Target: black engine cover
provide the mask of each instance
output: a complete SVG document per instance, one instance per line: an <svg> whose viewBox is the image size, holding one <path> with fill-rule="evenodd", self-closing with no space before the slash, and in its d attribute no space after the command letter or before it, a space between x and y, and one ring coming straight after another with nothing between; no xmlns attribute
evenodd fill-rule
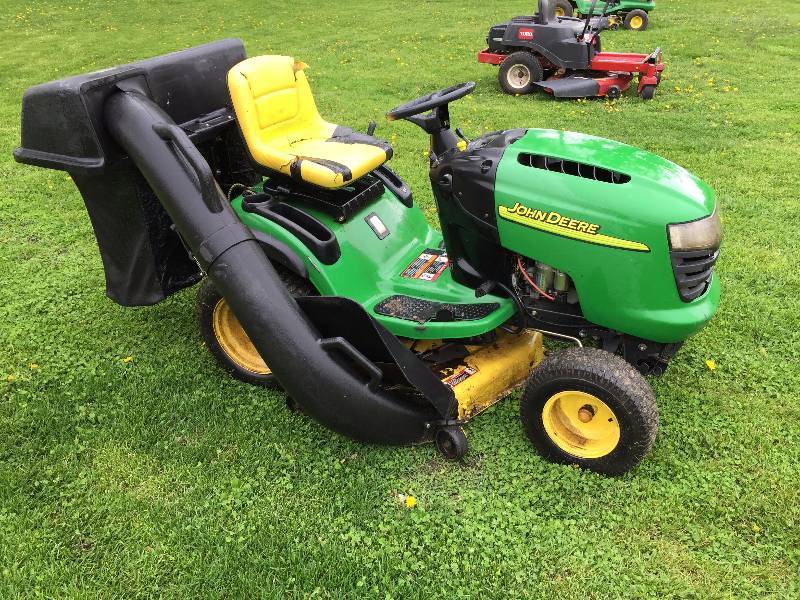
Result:
<svg viewBox="0 0 800 600"><path fill-rule="evenodd" d="M430 175L446 248L451 259L454 279L462 284L475 287L487 280L505 281L508 270L505 265L505 253L500 245L496 219L495 198L494 194L497 167L507 147L525 134L526 129L514 129L486 134L470 142L465 150L447 153L431 166Z"/></svg>

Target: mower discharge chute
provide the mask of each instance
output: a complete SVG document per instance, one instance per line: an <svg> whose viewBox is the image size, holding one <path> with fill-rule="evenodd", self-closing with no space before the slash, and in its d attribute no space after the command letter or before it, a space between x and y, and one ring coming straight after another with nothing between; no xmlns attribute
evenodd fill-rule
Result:
<svg viewBox="0 0 800 600"><path fill-rule="evenodd" d="M661 373L682 342L712 318L720 290L712 269L719 247L719 223L712 191L685 170L651 154L607 140L558 131L517 129L492 133L470 141L450 128L449 104L472 91L474 83L451 86L392 109L386 118L411 121L431 136L430 177L442 230L431 228L404 181L386 166L393 148L373 135L374 124L364 134L326 121L318 114L301 62L285 56L245 57L241 41L227 40L141 62L30 88L23 101L22 147L14 152L20 162L68 171L85 198L105 267L109 297L124 305L152 304L201 279L196 308L201 331L212 354L233 376L258 385L279 384L300 408L332 429L360 440L398 444L434 441L447 458L461 458L468 448L461 426L527 380L521 410L524 429L543 456L610 474L621 474L641 462L655 439L658 418L654 397L641 373ZM542 335L572 342L576 347L544 357Z"/></svg>
<svg viewBox="0 0 800 600"><path fill-rule="evenodd" d="M487 37L487 47L478 54L478 62L499 66L498 79L503 92L514 95L528 94L540 88L558 98L606 97L616 100L631 86L634 78L638 77L637 93L643 100L653 99L664 68L661 49L656 49L648 54L601 52L600 32L610 26L609 17L605 14L611 3L606 1L601 16L594 16L597 0L592 0L592 9L583 19L556 15L556 6L552 0L539 0L538 11L534 16L519 16L491 28Z"/></svg>

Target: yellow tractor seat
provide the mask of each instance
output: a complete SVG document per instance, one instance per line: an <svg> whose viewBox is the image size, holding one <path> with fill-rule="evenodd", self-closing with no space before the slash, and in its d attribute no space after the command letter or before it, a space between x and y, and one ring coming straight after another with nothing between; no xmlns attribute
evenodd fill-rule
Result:
<svg viewBox="0 0 800 600"><path fill-rule="evenodd" d="M247 148L254 162L269 171L285 174L295 179L326 188L338 188L372 171L391 158L393 150L389 144L377 138L326 122L318 113L304 70L308 66L287 56L268 55L249 58L235 65L228 73L228 85L233 106Z"/></svg>

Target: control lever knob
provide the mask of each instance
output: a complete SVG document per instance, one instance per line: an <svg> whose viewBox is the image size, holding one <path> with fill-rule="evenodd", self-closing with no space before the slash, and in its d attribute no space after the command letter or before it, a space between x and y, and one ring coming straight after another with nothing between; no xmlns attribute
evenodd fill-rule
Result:
<svg viewBox="0 0 800 600"><path fill-rule="evenodd" d="M482 297L492 292L496 286L496 282L490 280L481 284L475 291L475 297L478 298Z"/></svg>

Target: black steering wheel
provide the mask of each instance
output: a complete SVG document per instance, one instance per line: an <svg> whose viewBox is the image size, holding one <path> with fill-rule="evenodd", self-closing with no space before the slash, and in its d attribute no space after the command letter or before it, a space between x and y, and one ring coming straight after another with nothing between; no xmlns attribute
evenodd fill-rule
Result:
<svg viewBox="0 0 800 600"><path fill-rule="evenodd" d="M427 112L441 106L446 105L467 95L473 91L476 85L475 82L466 82L439 90L400 105L387 112L386 117L388 121L392 121L402 119Z"/></svg>

